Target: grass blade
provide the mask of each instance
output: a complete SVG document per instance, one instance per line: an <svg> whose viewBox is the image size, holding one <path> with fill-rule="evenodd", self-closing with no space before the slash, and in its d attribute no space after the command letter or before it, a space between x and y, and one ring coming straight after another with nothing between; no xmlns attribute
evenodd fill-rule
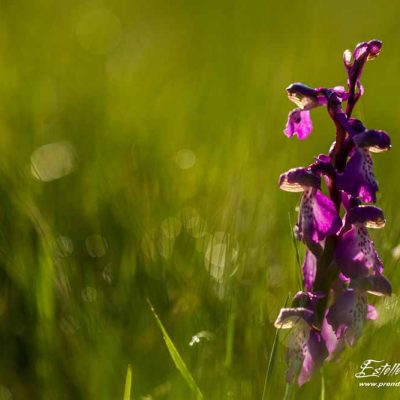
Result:
<svg viewBox="0 0 400 400"><path fill-rule="evenodd" d="M321 389L320 400L325 400L325 381L323 368L321 368Z"/></svg>
<svg viewBox="0 0 400 400"><path fill-rule="evenodd" d="M270 380L274 363L276 351L276 346L278 341L280 329L276 329L274 339L271 350L266 373L264 384L263 392L262 396L262 400L264 400L269 397L270 386L267 385ZM288 294L285 301L284 308L286 307L290 296L290 292Z"/></svg>
<svg viewBox="0 0 400 400"><path fill-rule="evenodd" d="M196 395L196 399L200 400L203 399L202 393L196 383L179 353L163 325L160 319L156 313L152 304L148 298L147 300L153 315L161 331L168 350L173 361L176 367L190 388Z"/></svg>
<svg viewBox="0 0 400 400"><path fill-rule="evenodd" d="M297 278L299 287L299 291L303 289L303 285L302 281L303 281L301 270L302 272L302 266L301 264L299 251L298 244L297 240L295 236L293 226L291 222L291 215L289 212L289 224L291 232L292 239L295 251L296 259L297 267L298 265L297 272Z"/></svg>
<svg viewBox="0 0 400 400"><path fill-rule="evenodd" d="M125 385L124 395L123 400L131 400L131 395L132 377L132 368L130 364L128 364L126 376Z"/></svg>

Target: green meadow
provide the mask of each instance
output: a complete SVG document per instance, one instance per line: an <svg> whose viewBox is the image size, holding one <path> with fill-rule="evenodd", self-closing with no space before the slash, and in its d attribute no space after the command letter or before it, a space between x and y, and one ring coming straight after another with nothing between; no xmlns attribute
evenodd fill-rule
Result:
<svg viewBox="0 0 400 400"><path fill-rule="evenodd" d="M400 4L394 1L290 1L100 0L87 1L3 0L0 4L0 400L144 400L391 399L400 398L400 388L360 388L354 375L367 358L400 364L400 275L397 270L400 257L400 77ZM291 105L284 90L291 82L303 82L313 87L346 85L346 75L342 63L342 51L374 37L385 42L380 57L366 65L362 81L366 91L354 113L369 128L384 129L392 135L392 151L372 156L380 190L377 204L384 210L387 221L385 229L371 232L394 290L391 299L369 297L380 313L379 320L367 323L362 338L302 388L285 385L285 331L277 333L273 324L281 306L301 288L300 266L305 251L302 244L293 245L292 228L296 221L299 195L278 190L278 175L290 168L310 164L316 154L327 152L334 139L334 127L324 108L313 110L314 131L306 141L289 140L282 134Z"/></svg>

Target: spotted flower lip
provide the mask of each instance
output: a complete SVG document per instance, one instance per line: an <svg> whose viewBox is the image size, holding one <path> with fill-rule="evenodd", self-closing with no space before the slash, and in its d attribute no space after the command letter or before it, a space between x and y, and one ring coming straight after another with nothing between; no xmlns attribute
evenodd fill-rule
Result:
<svg viewBox="0 0 400 400"><path fill-rule="evenodd" d="M310 330L309 338L307 342L304 356L304 360L302 366L298 379L298 383L300 386L304 384L310 380L313 373L317 369L322 365L323 361L327 358L329 354L325 341L320 332L314 330Z"/></svg>
<svg viewBox="0 0 400 400"><path fill-rule="evenodd" d="M376 206L364 205L353 207L347 212L346 219L346 224L360 224L364 225L369 228L373 228L377 229L382 228L385 226L386 221L382 210Z"/></svg>
<svg viewBox="0 0 400 400"><path fill-rule="evenodd" d="M321 180L319 176L315 174L310 170L306 168L298 167L300 168L294 168L282 174L279 179L279 185L282 190L290 192L303 192L306 187L320 188Z"/></svg>
<svg viewBox="0 0 400 400"><path fill-rule="evenodd" d="M342 222L336 210L335 205L331 199L326 196L320 191L314 188L305 190L300 205L296 232L299 239L310 245L313 243L318 243L325 239L327 236L332 235L338 232L342 226Z"/></svg>
<svg viewBox="0 0 400 400"><path fill-rule="evenodd" d="M376 251L373 243L368 234L367 229L363 226L354 226L339 239L335 252L335 260L341 271L346 277L354 279L359 277L368 276L376 272L381 273L383 268L382 266L382 262Z"/></svg>
<svg viewBox="0 0 400 400"><path fill-rule="evenodd" d="M348 194L354 197L360 197L361 200L367 203L374 202L376 201L376 193L379 188L373 170L373 164L368 149L360 148L354 149L350 158L342 174L338 174L337 181L338 188L344 191Z"/></svg>
<svg viewBox="0 0 400 400"><path fill-rule="evenodd" d="M386 151L390 150L391 146L391 140L389 136L385 131L381 130L366 130L360 133L359 133L353 137L353 141L356 146L360 148L368 148L369 151L377 153Z"/></svg>
<svg viewBox="0 0 400 400"><path fill-rule="evenodd" d="M368 314L368 306L365 293L363 293L353 289L348 289L339 295L327 314L327 321L332 327L339 339L344 339L352 346L361 335L364 322L367 318Z"/></svg>

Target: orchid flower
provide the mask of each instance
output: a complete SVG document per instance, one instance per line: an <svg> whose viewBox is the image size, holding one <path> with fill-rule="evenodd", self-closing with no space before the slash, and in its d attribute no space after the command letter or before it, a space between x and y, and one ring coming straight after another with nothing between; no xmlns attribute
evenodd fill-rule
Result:
<svg viewBox="0 0 400 400"><path fill-rule="evenodd" d="M383 274L383 263L368 232L372 228L383 228L385 224L384 212L378 207L362 203L375 203L378 186L373 170L371 153L379 153L391 149L390 136L384 131L365 128L361 121L350 117L358 100L365 92L360 80L366 63L379 55L383 43L377 39L357 44L353 52L345 50L343 60L347 74L347 91L342 85L331 88L313 88L301 83L294 83L287 88L288 97L298 107L290 112L284 132L287 137L307 138L312 129L310 111L317 107L325 107L336 128L335 140L328 153L319 155L314 162L308 166L291 169L280 176L279 185L282 190L302 193L297 223L294 229L296 238L304 242L306 249L304 262L302 266L303 290L294 296L291 307L281 309L274 326L280 329L290 329L286 359L288 365L287 382L301 385L307 382L323 363L334 358L348 346L353 346L362 334L365 321L378 318L375 308L368 303L368 294L383 296L391 295L392 290L390 282ZM326 191L321 187L324 182L326 186ZM342 104L347 102L345 111Z"/></svg>

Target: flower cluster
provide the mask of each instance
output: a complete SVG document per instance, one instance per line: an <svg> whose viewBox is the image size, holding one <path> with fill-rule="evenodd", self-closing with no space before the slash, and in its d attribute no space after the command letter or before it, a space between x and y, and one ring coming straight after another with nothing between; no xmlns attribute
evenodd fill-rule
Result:
<svg viewBox="0 0 400 400"><path fill-rule="evenodd" d="M351 116L354 107L364 92L360 79L366 62L378 56L383 43L377 39L357 44L353 52L346 50L342 59L348 76L347 87L339 86L331 88L311 88L301 83L294 83L287 88L289 98L298 107L290 112L284 133L289 137L296 135L299 139L305 139L313 128L309 110L320 106L325 107L336 128L336 139L328 153L319 155L311 165L290 170L280 176L279 185L282 190L302 193L295 233L297 239L303 241L307 248L302 268L303 290L295 295L290 308L282 308L274 325L279 329L289 328L287 359L288 366L287 379L290 384L296 381L301 385L307 382L324 361L332 359L347 345L352 346L360 336L365 320L378 318L374 307L368 304L367 293L380 296L391 294L391 285L383 273L383 264L368 233L368 228L381 228L386 224L382 209L366 203L375 203L378 186L374 175L371 153L389 150L391 146L389 134L380 130L367 129L361 121Z"/></svg>

